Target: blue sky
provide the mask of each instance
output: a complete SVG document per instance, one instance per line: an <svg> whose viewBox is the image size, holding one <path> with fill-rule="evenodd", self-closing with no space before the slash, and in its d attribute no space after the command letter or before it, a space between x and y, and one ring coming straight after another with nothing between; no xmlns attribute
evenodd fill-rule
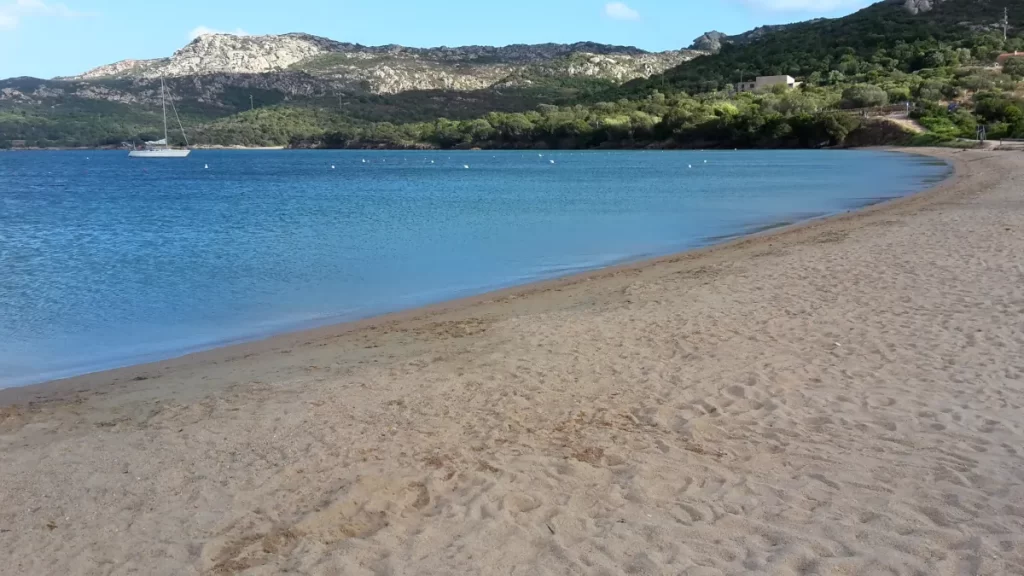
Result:
<svg viewBox="0 0 1024 576"><path fill-rule="evenodd" d="M370 45L393 43L414 46L592 41L635 46L651 50L681 49L702 33L712 29L735 34L762 24L792 22L820 16L837 17L869 4L870 0L523 0L499 3L493 0L248 0L142 0L0 0L0 78L25 75L45 78L80 73L92 67L128 58L142 59L166 56L186 44L198 30L261 34L303 32Z"/></svg>

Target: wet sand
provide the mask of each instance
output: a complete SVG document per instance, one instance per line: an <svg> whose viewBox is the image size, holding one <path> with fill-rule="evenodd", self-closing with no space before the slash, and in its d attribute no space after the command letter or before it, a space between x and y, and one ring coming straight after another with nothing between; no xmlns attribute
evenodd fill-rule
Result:
<svg viewBox="0 0 1024 576"><path fill-rule="evenodd" d="M361 322L290 335L157 363L0 393L0 574L223 574L333 573L347 574L1024 574L1024 156L1009 152L936 151L956 163L958 175L932 191L851 214L678 255Z"/></svg>

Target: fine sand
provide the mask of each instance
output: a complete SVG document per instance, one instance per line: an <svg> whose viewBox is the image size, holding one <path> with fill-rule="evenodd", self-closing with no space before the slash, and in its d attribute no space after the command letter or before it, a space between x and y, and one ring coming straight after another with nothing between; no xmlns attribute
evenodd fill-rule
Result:
<svg viewBox="0 0 1024 576"><path fill-rule="evenodd" d="M356 324L297 334L150 365L0 393L0 574L688 574L906 574L923 575L1024 574L1024 155L1015 152L933 152L954 160L959 175L933 191L856 213L714 248Z"/></svg>

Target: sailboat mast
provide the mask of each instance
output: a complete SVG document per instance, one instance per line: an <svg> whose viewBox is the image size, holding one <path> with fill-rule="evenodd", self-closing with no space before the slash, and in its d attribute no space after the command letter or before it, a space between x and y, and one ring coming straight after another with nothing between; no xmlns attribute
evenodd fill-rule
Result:
<svg viewBox="0 0 1024 576"><path fill-rule="evenodd" d="M165 96L165 90L164 81L161 77L161 97L163 114L164 140L166 146L167 144L168 135L167 128L166 105Z"/></svg>

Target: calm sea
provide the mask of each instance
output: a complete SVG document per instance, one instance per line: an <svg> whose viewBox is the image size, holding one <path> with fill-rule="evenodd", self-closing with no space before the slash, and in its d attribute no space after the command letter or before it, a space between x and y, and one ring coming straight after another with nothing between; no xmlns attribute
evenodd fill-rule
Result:
<svg viewBox="0 0 1024 576"><path fill-rule="evenodd" d="M0 152L0 387L25 384L163 358L276 333L372 315L694 247L770 225L822 216L921 190L950 173L946 164L918 157L870 151L642 152L528 152L196 151L186 160L131 160L122 152Z"/></svg>

